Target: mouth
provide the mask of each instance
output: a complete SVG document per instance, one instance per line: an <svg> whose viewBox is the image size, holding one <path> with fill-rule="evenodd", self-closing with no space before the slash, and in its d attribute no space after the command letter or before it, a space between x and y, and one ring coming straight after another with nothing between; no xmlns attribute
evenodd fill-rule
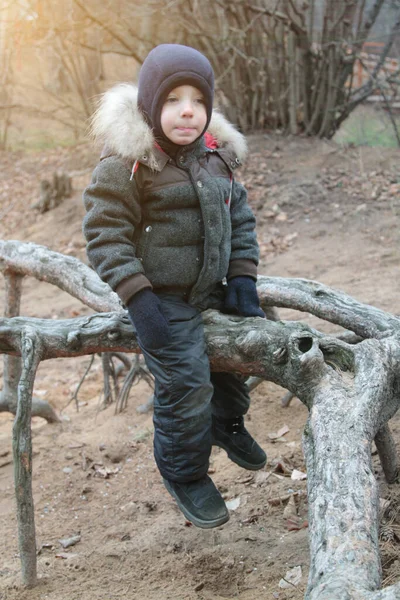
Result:
<svg viewBox="0 0 400 600"><path fill-rule="evenodd" d="M176 129L181 132L192 132L197 130L193 127L177 127Z"/></svg>

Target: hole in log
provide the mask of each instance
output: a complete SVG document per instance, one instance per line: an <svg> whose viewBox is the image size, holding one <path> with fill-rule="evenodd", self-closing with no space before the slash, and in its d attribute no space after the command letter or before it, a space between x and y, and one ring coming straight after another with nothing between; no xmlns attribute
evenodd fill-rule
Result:
<svg viewBox="0 0 400 600"><path fill-rule="evenodd" d="M316 289L314 292L315 297L321 297L325 295L326 295L326 291L322 289Z"/></svg>
<svg viewBox="0 0 400 600"><path fill-rule="evenodd" d="M308 352L312 347L313 343L313 339L310 337L304 337L299 340L298 346L300 351L304 353Z"/></svg>

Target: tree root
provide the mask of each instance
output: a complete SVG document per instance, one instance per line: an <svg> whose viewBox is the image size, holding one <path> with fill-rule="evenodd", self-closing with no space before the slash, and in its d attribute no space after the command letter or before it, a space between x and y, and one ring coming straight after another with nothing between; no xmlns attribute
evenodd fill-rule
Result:
<svg viewBox="0 0 400 600"><path fill-rule="evenodd" d="M399 481L399 469L396 446L388 424L384 424L380 429L376 435L374 440L387 483L392 484Z"/></svg>
<svg viewBox="0 0 400 600"><path fill-rule="evenodd" d="M37 416L45 419L49 423L53 423L60 422L60 418L50 404L45 400L34 397L32 399L31 417ZM0 394L0 412L9 412L15 415L17 410L6 401L5 400L2 394Z"/></svg>

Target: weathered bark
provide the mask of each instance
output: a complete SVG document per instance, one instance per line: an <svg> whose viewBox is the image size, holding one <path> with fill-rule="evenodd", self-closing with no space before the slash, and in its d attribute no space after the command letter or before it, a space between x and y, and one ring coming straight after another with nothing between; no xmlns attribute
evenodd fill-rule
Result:
<svg viewBox="0 0 400 600"><path fill-rule="evenodd" d="M354 348L354 367L346 373L332 371L323 375L318 383L313 376L317 370L324 371L324 358L317 346L303 357L303 368L309 369L314 380L309 392L309 400L303 395L302 399L309 407L310 413L303 439L307 467L311 561L307 597L311 600L330 600L334 598L366 598L368 594L379 590L381 582L381 570L378 541L378 521L379 495L371 464L371 443L382 424L395 413L399 406L399 402L394 393L398 385L393 374L399 369L399 337L379 342L368 339Z"/></svg>
<svg viewBox="0 0 400 600"><path fill-rule="evenodd" d="M370 464L370 446L377 432L391 417L398 408L400 400L398 377L400 362L400 341L396 334L380 340L368 339L354 346L324 335L301 323L287 323L227 316L209 310L204 315L205 331L212 368L263 377L287 388L309 406L310 416L305 435L305 447L309 485L311 564L308 596L310 600L368 597L364 595L380 589L380 567L377 536L377 491ZM109 313L60 322L20 317L5 321L0 328L0 347L2 352L23 353L24 331L30 331L31 352L42 359L58 356L74 356L101 351L139 351L127 317ZM372 376L375 385L369 385Z"/></svg>
<svg viewBox="0 0 400 600"><path fill-rule="evenodd" d="M0 409L9 410L15 414L17 407L17 395L16 391L21 372L21 362L20 358L11 356L4 356L3 387L0 394ZM6 292L4 316L10 318L20 315L20 306L22 283L23 277L11 271L4 272Z"/></svg>
<svg viewBox="0 0 400 600"><path fill-rule="evenodd" d="M100 280L96 273L77 259L52 251L45 247L32 243L25 243L17 241L0 241L0 269L13 280L21 282L23 275L29 275L57 286L97 311L123 311L122 305L118 297L111 288ZM5 382L2 395L0 395L0 411L9 411L15 414L17 402L17 386L19 378L19 358L5 356L4 360L10 363L12 370L5 368ZM50 422L60 421L58 417L50 405L44 400L32 398L32 416L40 416ZM103 409L112 402L112 392L109 384L110 375L108 371L109 357L103 356L104 376L104 394ZM18 308L6 316L19 316L19 303ZM129 394L129 387L124 386L124 395Z"/></svg>
<svg viewBox="0 0 400 600"><path fill-rule="evenodd" d="M280 306L306 311L351 330L342 336L354 343L348 343L334 336L327 336L300 322L287 322L227 316L213 311L203 313L211 369L230 371L275 382L297 396L308 407L310 414L304 437L309 491L311 566L307 599L312 600L394 599L399 591L399 585L379 591L381 580L377 525L378 494L371 467L370 451L372 442L379 432L377 444L386 474L393 477L396 470L394 450L386 424L399 407L400 319L357 301L318 283L306 280L260 277L258 287L263 307ZM140 352L129 319L118 302L118 312L105 313L61 321L18 317L3 320L0 326L0 352L23 358L24 368L21 378L15 434L15 460L17 492L25 487L27 495L17 494L21 554L25 583L33 583L35 578L34 526L30 474L30 416L25 409L32 391L34 372L39 361L57 357L77 356L102 352ZM88 289L79 292L78 286L87 286L86 272L72 280L68 271L72 266L76 273L79 261L67 264L67 268L53 270L51 265L39 267L43 257L50 258L43 248L28 244L30 268L46 281L50 279L63 289L73 290L76 297L88 298ZM18 260L18 249L11 243L7 246L0 246L3 264L24 267ZM92 294L91 303L109 308L115 306L115 297L102 287L100 300ZM97 276L88 269L93 278L88 288L98 285ZM62 265L62 254L54 257Z"/></svg>
<svg viewBox="0 0 400 600"><path fill-rule="evenodd" d="M335 290L318 282L302 279L270 277L260 276L258 282L258 289L262 306L272 306L289 308L309 313L354 332L362 338L367 338L371 337L378 338L392 331L399 330L400 324L399 318L374 307L361 303L342 292Z"/></svg>
<svg viewBox="0 0 400 600"><path fill-rule="evenodd" d="M10 412L15 415L17 410L18 398L18 383L20 379L21 371L21 358L14 356L5 356L3 358L4 362L3 379L3 387L0 393L0 412ZM20 309L21 291L23 276L12 271L6 269L4 274L6 287L6 296L4 316L10 318L19 315ZM32 398L31 416L39 416L51 423L60 421L53 408L46 401L36 398Z"/></svg>
<svg viewBox="0 0 400 600"><path fill-rule="evenodd" d="M12 240L6 241L0 240L0 270L10 270L17 274L31 276L41 281L53 284L95 310L101 312L112 311L123 312L122 305L118 297L107 284L101 281L95 272L76 258L52 251L43 246L28 242L21 242Z"/></svg>
<svg viewBox="0 0 400 600"><path fill-rule="evenodd" d="M399 469L396 446L388 425L386 423L378 432L374 440L385 476L388 483L394 483L398 481L399 477Z"/></svg>
<svg viewBox="0 0 400 600"><path fill-rule="evenodd" d="M114 391L118 391L115 389L116 383L116 379L114 376L114 370L112 361L109 353L103 353L101 357L102 361L103 373L103 397L101 407L103 409L107 408L113 401L113 391L110 384L110 379L114 380L113 381L114 387Z"/></svg>
<svg viewBox="0 0 400 600"><path fill-rule="evenodd" d="M37 578L36 546L34 512L32 488L32 451L31 428L31 401L36 371L40 360L40 336L36 336L35 330L28 327L22 333L20 343L20 351L22 363L21 375L18 388L18 406L13 428L13 445L14 475L16 495L19 549L22 571L22 580L25 585L32 586L36 584Z"/></svg>

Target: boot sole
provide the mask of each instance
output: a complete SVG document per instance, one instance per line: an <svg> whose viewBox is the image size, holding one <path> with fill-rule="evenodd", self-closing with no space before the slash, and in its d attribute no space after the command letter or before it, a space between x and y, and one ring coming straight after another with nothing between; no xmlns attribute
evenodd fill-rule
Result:
<svg viewBox="0 0 400 600"><path fill-rule="evenodd" d="M193 515L181 502L179 498L174 491L170 486L168 480L164 479L163 480L164 485L168 491L175 500L179 508L188 521L199 528L206 529L214 528L224 524L229 520L230 516L228 511L221 517L217 519L211 520L203 520Z"/></svg>
<svg viewBox="0 0 400 600"><path fill-rule="evenodd" d="M227 453L229 459L239 466L247 470L251 470L255 471L261 469L266 465L267 457L263 462L256 465L248 462L236 455L231 453L227 446L220 442L215 440L213 440L212 444L225 450Z"/></svg>

